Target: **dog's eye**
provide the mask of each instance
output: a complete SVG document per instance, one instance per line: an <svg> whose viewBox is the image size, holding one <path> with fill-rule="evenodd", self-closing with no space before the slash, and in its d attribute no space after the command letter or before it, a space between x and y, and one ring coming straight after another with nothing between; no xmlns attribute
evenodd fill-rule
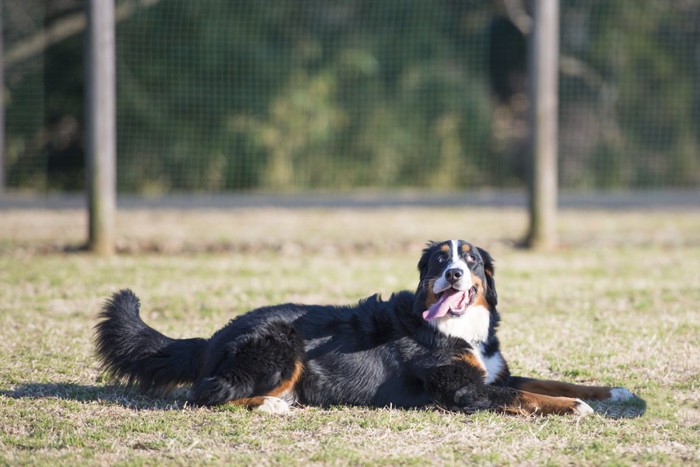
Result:
<svg viewBox="0 0 700 467"><path fill-rule="evenodd" d="M437 257L437 262L441 264L445 262L446 261L446 257L443 255L441 255Z"/></svg>
<svg viewBox="0 0 700 467"><path fill-rule="evenodd" d="M466 259L468 263L472 263L476 262L476 258L472 255L467 255Z"/></svg>

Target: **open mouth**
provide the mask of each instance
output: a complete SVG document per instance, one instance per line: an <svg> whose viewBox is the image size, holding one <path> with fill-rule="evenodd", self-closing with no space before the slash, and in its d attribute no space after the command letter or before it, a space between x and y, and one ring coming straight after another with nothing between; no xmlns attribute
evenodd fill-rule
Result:
<svg viewBox="0 0 700 467"><path fill-rule="evenodd" d="M477 290L477 286L475 285L467 290L457 290L453 288L449 288L437 294L438 299L436 303L431 305L429 309L423 312L423 318L427 320L431 320L443 317L447 315L454 317L462 316L473 303Z"/></svg>

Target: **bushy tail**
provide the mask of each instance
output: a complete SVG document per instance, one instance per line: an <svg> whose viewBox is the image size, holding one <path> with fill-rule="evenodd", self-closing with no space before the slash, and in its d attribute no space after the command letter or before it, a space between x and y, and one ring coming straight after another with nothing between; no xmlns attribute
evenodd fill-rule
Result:
<svg viewBox="0 0 700 467"><path fill-rule="evenodd" d="M139 316L140 303L138 298L131 290L125 289L114 294L105 304L99 316L101 320L95 327L96 333L95 340L96 352L101 361L104 370L117 380L126 379L129 387L135 386L141 392L153 391L159 394L165 394L181 383L193 382L197 378L208 340L199 338L189 339L172 339L162 334L145 324Z"/></svg>

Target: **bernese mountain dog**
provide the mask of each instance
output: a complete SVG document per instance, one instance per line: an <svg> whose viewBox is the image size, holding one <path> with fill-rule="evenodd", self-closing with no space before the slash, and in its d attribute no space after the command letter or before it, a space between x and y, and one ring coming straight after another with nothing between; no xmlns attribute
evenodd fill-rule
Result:
<svg viewBox="0 0 700 467"><path fill-rule="evenodd" d="M484 250L460 239L428 243L418 263L419 280L416 292L397 292L385 301L376 294L349 307L285 304L256 309L233 319L209 338L172 339L146 325L139 316L140 300L128 289L114 294L101 311L95 339L97 354L107 375L143 392L164 395L180 384L191 384L189 403L202 407L230 403L271 413L286 413L293 404L324 406L343 405L410 408L436 406L455 411L469 412L489 410L515 414L590 414L593 409L582 400L624 400L635 396L621 387L586 386L512 376L500 351L496 332L499 318L492 256Z"/></svg>

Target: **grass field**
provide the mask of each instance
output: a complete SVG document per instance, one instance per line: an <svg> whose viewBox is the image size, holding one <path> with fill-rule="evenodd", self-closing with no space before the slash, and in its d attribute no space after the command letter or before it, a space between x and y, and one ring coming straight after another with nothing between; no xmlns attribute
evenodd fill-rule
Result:
<svg viewBox="0 0 700 467"><path fill-rule="evenodd" d="M700 211L563 211L560 218L561 250L550 253L533 253L512 247L526 227L525 213L514 209L396 209L328 210L129 211L118 214L120 256L105 261L75 251L87 227L82 211L0 211L0 465L175 464L453 464L698 465L700 455ZM578 419L571 417L526 418L487 413L468 415L439 411L359 408L295 408L290 416L268 416L238 408L193 409L184 405L185 391L178 391L172 399L156 400L125 393L100 377L91 342L94 319L104 299L119 288L130 287L141 296L146 322L174 337L206 336L236 315L254 307L286 301L343 304L373 293L415 288L417 255L426 240L461 237L485 247L496 257L502 348L514 373L579 382L626 386L645 401L625 406L597 405L600 414ZM641 416L617 419L620 414Z"/></svg>

